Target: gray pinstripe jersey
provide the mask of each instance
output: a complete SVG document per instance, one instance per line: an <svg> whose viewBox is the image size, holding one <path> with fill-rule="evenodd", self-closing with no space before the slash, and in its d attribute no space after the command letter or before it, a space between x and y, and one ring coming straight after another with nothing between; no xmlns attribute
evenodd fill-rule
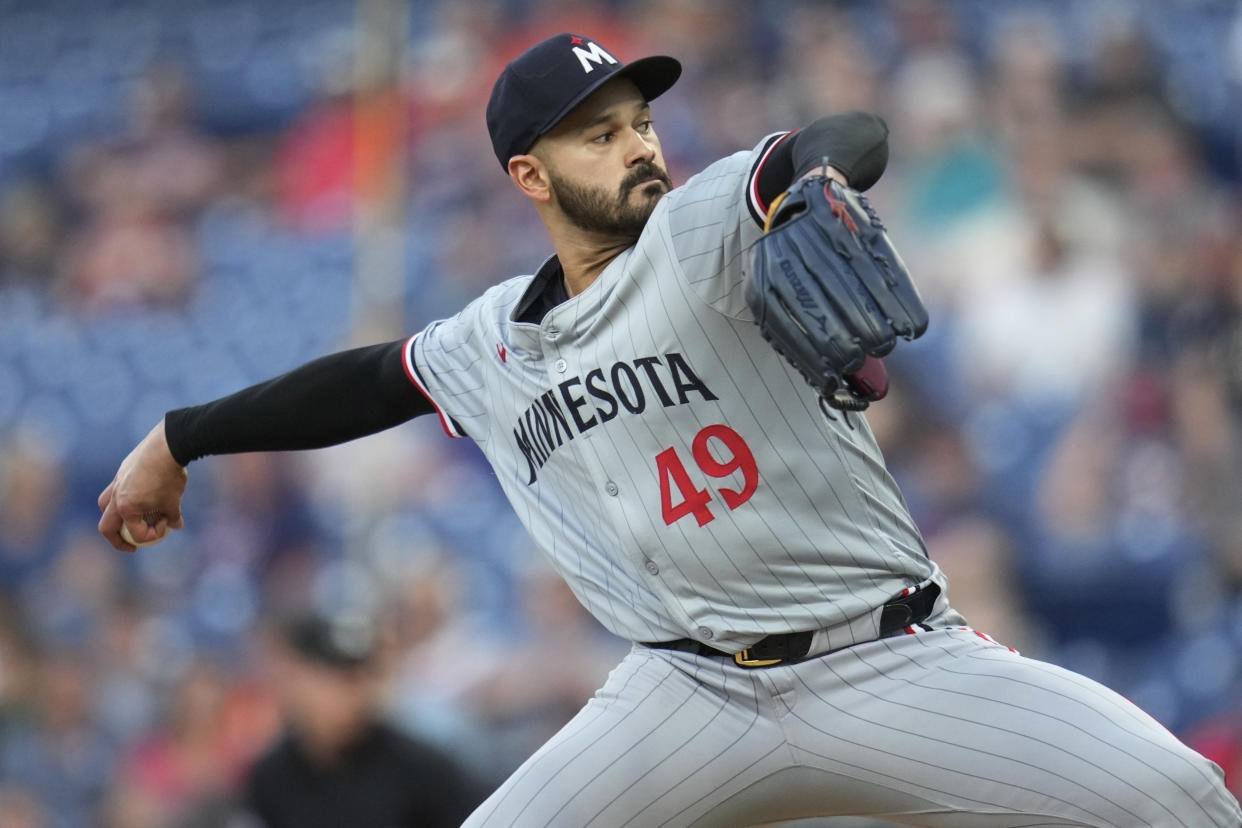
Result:
<svg viewBox="0 0 1242 828"><path fill-rule="evenodd" d="M636 244L612 261L589 288L549 311L540 324L514 321L524 299L560 270L552 259L535 275L518 277L493 287L455 317L434 323L408 341L406 369L439 410L446 431L474 438L490 461L518 515L585 606L613 633L637 642L692 637L726 650L738 650L769 633L829 628L836 647L876 637L876 609L906 586L941 574L926 556L920 536L863 417L824 416L811 389L761 337L743 300L751 246L761 232L752 216L754 171L779 136L771 136L754 149L719 161L662 198Z"/></svg>

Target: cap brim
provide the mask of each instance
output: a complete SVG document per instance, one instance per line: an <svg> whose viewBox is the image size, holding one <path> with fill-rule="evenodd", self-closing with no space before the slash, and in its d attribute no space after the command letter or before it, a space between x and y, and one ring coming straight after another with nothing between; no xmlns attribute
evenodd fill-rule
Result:
<svg viewBox="0 0 1242 828"><path fill-rule="evenodd" d="M630 78L640 90L646 100L653 100L673 86L680 77L682 70L680 62L669 56L652 56L634 61L625 66L612 77L621 76Z"/></svg>
<svg viewBox="0 0 1242 828"><path fill-rule="evenodd" d="M635 83L645 100L650 101L662 94L674 85L681 75L682 67L679 61L672 57L659 55L639 59L625 65L614 73L604 76L597 82L587 87L571 100L551 119L539 131L539 137L550 131L575 108L606 83L619 77L626 77Z"/></svg>

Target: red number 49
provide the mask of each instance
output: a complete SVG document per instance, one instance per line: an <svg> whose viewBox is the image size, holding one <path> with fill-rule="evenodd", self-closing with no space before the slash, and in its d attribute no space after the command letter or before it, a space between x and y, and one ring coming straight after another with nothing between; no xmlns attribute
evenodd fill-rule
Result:
<svg viewBox="0 0 1242 828"><path fill-rule="evenodd" d="M721 487L718 492L727 507L732 511L752 497L758 485L758 471L752 452L742 437L728 426L718 424L705 427L695 437L692 444L693 458L701 470L710 477L724 478L741 469L744 485L741 491ZM692 513L701 527L715 518L709 507L711 496L708 490L696 488L675 448L669 447L655 457L660 483L662 517L668 525ZM717 461L709 449L709 442L712 438L720 442L728 452L728 460ZM672 501L672 490L675 486L682 500L675 505Z"/></svg>

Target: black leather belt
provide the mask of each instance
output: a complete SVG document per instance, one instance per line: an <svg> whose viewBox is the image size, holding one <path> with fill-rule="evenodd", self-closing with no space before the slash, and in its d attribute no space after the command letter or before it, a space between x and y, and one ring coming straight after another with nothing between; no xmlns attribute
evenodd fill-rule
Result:
<svg viewBox="0 0 1242 828"><path fill-rule="evenodd" d="M710 657L731 658L740 666L751 668L794 663L807 659L814 636L814 631L769 635L748 648L736 654L718 650L693 639L685 638L664 642L642 643L647 647L682 651ZM908 627L922 622L930 616L941 590L935 582L928 581L909 589L884 605L880 620L879 639L901 634Z"/></svg>

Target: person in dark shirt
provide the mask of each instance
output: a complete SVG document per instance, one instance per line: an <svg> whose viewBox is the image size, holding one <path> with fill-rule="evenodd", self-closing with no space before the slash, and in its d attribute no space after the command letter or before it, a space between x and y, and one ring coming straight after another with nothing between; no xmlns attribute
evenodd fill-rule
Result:
<svg viewBox="0 0 1242 828"><path fill-rule="evenodd" d="M278 687L287 724L285 732L248 772L242 796L248 813L268 828L442 828L459 826L483 798L475 783L449 757L386 723L378 712L379 674L374 630L364 623L307 614L288 623L283 630L283 649L277 669Z"/></svg>

